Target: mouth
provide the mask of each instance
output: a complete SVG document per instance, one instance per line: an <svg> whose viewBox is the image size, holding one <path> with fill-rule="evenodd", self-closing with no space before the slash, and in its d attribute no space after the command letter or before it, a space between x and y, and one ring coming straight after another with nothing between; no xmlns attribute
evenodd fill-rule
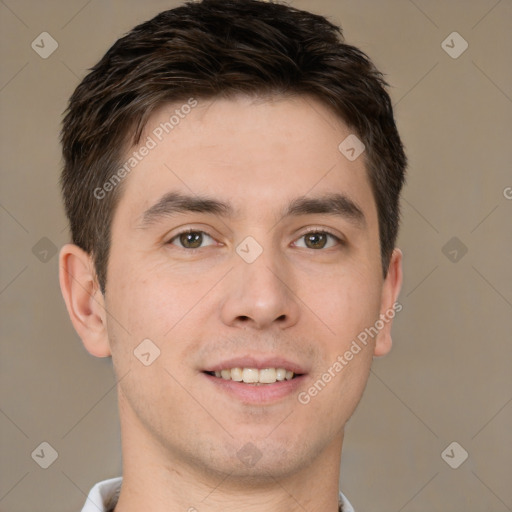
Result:
<svg viewBox="0 0 512 512"><path fill-rule="evenodd" d="M295 395L303 384L307 374L306 370L299 365L282 358L264 358L244 357L222 362L203 370L203 374L218 392L237 399L244 404L261 405L267 405Z"/></svg>
<svg viewBox="0 0 512 512"><path fill-rule="evenodd" d="M284 368L262 368L262 369L247 367L236 367L232 368L213 371L205 371L205 373L214 377L230 381L239 382L246 384L261 385L275 384L277 382L289 381L303 375L301 374L297 374L291 370Z"/></svg>

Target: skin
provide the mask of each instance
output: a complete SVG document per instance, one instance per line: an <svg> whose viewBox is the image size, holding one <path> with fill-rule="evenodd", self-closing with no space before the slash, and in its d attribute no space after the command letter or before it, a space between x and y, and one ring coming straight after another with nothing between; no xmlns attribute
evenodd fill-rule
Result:
<svg viewBox="0 0 512 512"><path fill-rule="evenodd" d="M153 511L247 512L336 511L343 432L364 391L373 357L385 355L391 348L391 320L306 406L298 401L297 392L306 390L347 350L356 336L394 306L402 282L401 251L394 249L386 279L382 275L377 212L362 156L350 162L337 147L352 132L336 115L311 97L253 99L242 97L201 102L125 177L121 199L113 219L112 238L105 297L99 290L91 257L74 245L65 245L60 254L61 286L71 319L89 353L99 357L112 356L118 387L123 453L123 486L116 512ZM268 404L247 403L222 391L202 373L206 367L234 356L281 356L301 364L307 371L297 391ZM142 214L168 192L205 196L231 204L234 216L189 212L164 215L144 225ZM362 210L366 221L359 225L346 216L329 214L282 215L292 198L318 197L335 192L345 194ZM134 349L148 337L160 350L160 356L147 367L134 356ZM264 250L254 262L246 263L235 250L250 235ZM186 228L207 233L199 249L182 248L176 235ZM141 142L178 107L169 104L152 115ZM332 233L341 240L319 236L325 247L307 246L304 234L309 229ZM246 445L261 457L251 466L236 455Z"/></svg>

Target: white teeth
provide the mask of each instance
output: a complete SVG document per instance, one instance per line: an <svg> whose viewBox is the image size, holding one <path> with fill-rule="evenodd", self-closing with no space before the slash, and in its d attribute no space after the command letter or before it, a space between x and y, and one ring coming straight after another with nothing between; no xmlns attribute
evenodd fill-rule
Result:
<svg viewBox="0 0 512 512"><path fill-rule="evenodd" d="M281 368L268 368L259 370L254 368L241 368L237 367L230 369L222 369L224 370L214 372L215 376L227 380L232 380L238 382L242 382L250 384L271 384L279 381L290 380L294 377L294 373L292 371Z"/></svg>
<svg viewBox="0 0 512 512"><path fill-rule="evenodd" d="M259 380L259 372L257 369L249 368L244 368L242 371L243 382L248 383L257 383Z"/></svg>
<svg viewBox="0 0 512 512"><path fill-rule="evenodd" d="M243 381L243 373L241 368L232 368L230 374L231 372L231 379L234 381L240 382Z"/></svg>
<svg viewBox="0 0 512 512"><path fill-rule="evenodd" d="M286 370L282 368L278 368L276 372L276 379L277 381L281 381L285 380L286 372Z"/></svg>
<svg viewBox="0 0 512 512"><path fill-rule="evenodd" d="M259 371L259 382L262 383L272 383L276 382L276 370L273 368L269 368L267 369L263 369Z"/></svg>

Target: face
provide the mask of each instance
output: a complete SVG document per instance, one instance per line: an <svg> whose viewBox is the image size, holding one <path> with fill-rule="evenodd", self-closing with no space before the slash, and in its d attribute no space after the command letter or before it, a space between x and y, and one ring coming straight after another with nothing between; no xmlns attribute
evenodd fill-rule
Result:
<svg viewBox="0 0 512 512"><path fill-rule="evenodd" d="M352 414L365 388L373 355L385 353L390 346L383 332L344 358L358 336L392 306L397 293L394 271L383 281L376 208L362 156L350 162L337 147L351 132L335 115L311 98L240 99L201 101L194 108L181 110L180 120L168 134L161 127L180 105L161 108L150 120L140 144L156 142L125 179L121 198L114 217L105 301L110 349L119 382L119 398L124 435L141 438L164 458L194 467L251 478L280 477L290 474L341 444L344 424Z"/></svg>

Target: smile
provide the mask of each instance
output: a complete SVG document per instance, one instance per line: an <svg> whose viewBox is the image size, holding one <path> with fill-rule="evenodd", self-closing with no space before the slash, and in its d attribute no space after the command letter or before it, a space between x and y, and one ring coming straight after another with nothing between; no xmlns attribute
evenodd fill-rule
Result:
<svg viewBox="0 0 512 512"><path fill-rule="evenodd" d="M291 380L296 377L296 374L292 371L285 368L266 368L262 369L252 368L244 368L236 367L229 369L223 369L219 371L215 371L205 372L210 375L227 380L249 384L272 384L287 380Z"/></svg>

